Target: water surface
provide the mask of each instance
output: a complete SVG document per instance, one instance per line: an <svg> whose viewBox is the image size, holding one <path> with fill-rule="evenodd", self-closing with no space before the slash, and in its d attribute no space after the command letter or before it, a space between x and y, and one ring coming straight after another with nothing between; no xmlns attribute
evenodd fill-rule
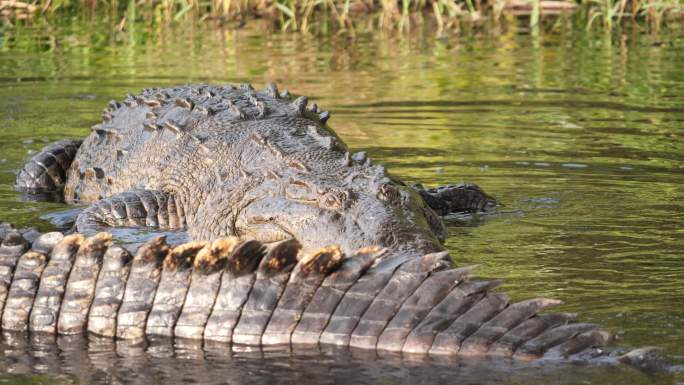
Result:
<svg viewBox="0 0 684 385"><path fill-rule="evenodd" d="M477 183L504 202L501 215L450 220L447 244L457 264L479 264L478 276L505 278L505 290L516 300L537 296L560 298L567 303L558 310L582 313L580 320L599 323L618 333L623 346L659 345L678 363L684 362L684 34L677 29L654 38L636 33L618 37L591 36L571 29L549 36L521 35L512 28L498 34L437 39L422 30L404 38L378 34L359 34L355 39L263 33L260 29L203 31L201 27L149 30L141 28L127 35L111 35L96 24L0 32L0 221L50 228L40 216L65 207L58 203L28 202L12 190L14 175L26 158L52 140L86 135L108 101L145 87L182 84L190 82L237 83L249 81L259 87L272 80L332 111L331 125L353 150L364 150L398 177L431 186L462 181ZM35 344L6 336L0 347L0 381L12 383L184 383L271 383L297 381L316 384L339 383L660 383L683 382L683 377L648 377L629 368L485 365L481 362L439 362L360 357L348 352L235 353L177 347L160 356L140 350L122 352L111 346L90 348L83 342L63 341Z"/></svg>

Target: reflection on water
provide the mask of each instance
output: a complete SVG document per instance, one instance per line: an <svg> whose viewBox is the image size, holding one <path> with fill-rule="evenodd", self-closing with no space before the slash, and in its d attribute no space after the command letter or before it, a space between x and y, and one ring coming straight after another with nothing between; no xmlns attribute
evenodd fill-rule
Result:
<svg viewBox="0 0 684 385"><path fill-rule="evenodd" d="M563 299L567 304L557 310L581 312L583 321L600 323L619 333L622 346L662 345L677 363L684 362L684 49L681 30L660 36L668 44L652 45L648 37L634 32L612 42L569 29L554 36L531 37L511 31L467 39L440 39L418 32L405 39L360 34L356 39L291 35L260 35L258 29L204 32L196 27L139 31L133 36L111 36L94 24L46 31L24 30L0 34L0 221L49 226L40 216L63 207L60 203L25 202L11 189L15 172L26 157L54 139L84 136L108 101L144 87L194 82L224 83L250 81L259 86L273 80L332 111L331 125L353 150L365 150L399 177L430 186L466 180L481 185L505 204L503 216L453 219L447 244L458 264L481 264L479 276L506 278L504 289L517 299L541 295ZM304 381L313 383L352 382L446 382L456 378L474 382L478 376L492 376L491 382L580 383L649 383L625 368L585 368L574 378L575 368L488 371L476 366L390 360L369 361L342 354L266 356L239 355L217 358L205 352L202 360L176 353L173 357L128 357L110 352L99 355L79 348L39 353L6 346L0 354L0 365L25 374L47 373L66 382L134 383L195 381L234 382ZM43 367L35 363L37 357L53 362ZM43 377L31 375L30 381L41 382Z"/></svg>
<svg viewBox="0 0 684 385"><path fill-rule="evenodd" d="M266 351L217 345L202 346L201 342L189 340L166 340L146 341L135 344L107 339L87 339L77 336L27 336L4 333L1 347L4 359L0 361L0 368L7 379L18 380L23 377L15 373L45 374L54 382L70 383L145 384L189 383L210 384L290 384L300 382L306 384L484 384L514 384L535 382L542 383L567 384L606 380L614 383L649 384L667 384L671 378L665 375L649 375L632 368L603 365L563 364L552 362L525 364L504 360L403 358L395 356L380 356L364 351L344 349L284 351Z"/></svg>

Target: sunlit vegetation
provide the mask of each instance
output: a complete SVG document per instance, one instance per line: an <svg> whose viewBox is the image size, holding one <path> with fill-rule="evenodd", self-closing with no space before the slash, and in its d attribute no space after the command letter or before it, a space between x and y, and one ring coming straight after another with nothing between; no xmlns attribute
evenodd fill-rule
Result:
<svg viewBox="0 0 684 385"><path fill-rule="evenodd" d="M667 23L681 23L684 19L684 0L155 0L151 1L141 0L36 0L32 1L0 0L0 20L8 26L35 23L51 23L64 18L95 18L109 24L112 29L122 31L136 23L157 24L180 22L189 20L239 27L255 19L266 19L274 28L285 31L299 31L307 33L345 33L353 35L359 27L387 30L410 31L415 25L429 23L434 25L437 31L459 31L465 28L477 28L488 23L495 24L518 19L535 29L542 19L556 19L569 16L583 24L586 28L609 31L628 24L656 33Z"/></svg>

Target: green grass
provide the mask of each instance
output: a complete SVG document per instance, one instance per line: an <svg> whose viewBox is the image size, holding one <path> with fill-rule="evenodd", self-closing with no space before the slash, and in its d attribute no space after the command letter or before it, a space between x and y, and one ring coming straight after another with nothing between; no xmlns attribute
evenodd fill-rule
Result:
<svg viewBox="0 0 684 385"><path fill-rule="evenodd" d="M140 0L36 0L32 1L0 0L0 20L7 25L48 22L66 17L97 18L122 31L136 23L157 24L180 22L190 20L240 25L257 18L268 20L274 27L284 31L354 33L357 24L384 30L410 31L413 25L429 22L434 23L439 31L460 30L464 23L477 27L485 23L497 24L506 19L518 18L525 19L531 27L537 26L541 18L558 18L549 8L550 2L538 0L155 0L150 1ZM613 30L629 23L656 33L668 21L680 23L684 20L684 0L565 0L568 5L577 6L571 17L580 20L589 29ZM515 1L516 7L510 7Z"/></svg>

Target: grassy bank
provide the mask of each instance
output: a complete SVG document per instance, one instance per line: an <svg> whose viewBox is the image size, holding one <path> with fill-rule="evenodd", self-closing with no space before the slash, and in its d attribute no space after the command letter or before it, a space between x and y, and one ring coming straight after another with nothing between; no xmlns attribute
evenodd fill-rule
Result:
<svg viewBox="0 0 684 385"><path fill-rule="evenodd" d="M0 0L0 20L7 25L47 22L67 17L96 18L120 31L135 23L157 24L187 21L212 22L239 27L254 19L266 19L274 28L286 31L352 33L361 22L371 28L409 31L412 25L428 22L434 22L439 30L458 30L465 24L476 27L485 23L498 23L505 19L520 19L534 28L542 18L572 17L589 29L610 30L628 23L655 33L667 22L684 23L684 0L396 0L149 0L40 0L32 1Z"/></svg>

